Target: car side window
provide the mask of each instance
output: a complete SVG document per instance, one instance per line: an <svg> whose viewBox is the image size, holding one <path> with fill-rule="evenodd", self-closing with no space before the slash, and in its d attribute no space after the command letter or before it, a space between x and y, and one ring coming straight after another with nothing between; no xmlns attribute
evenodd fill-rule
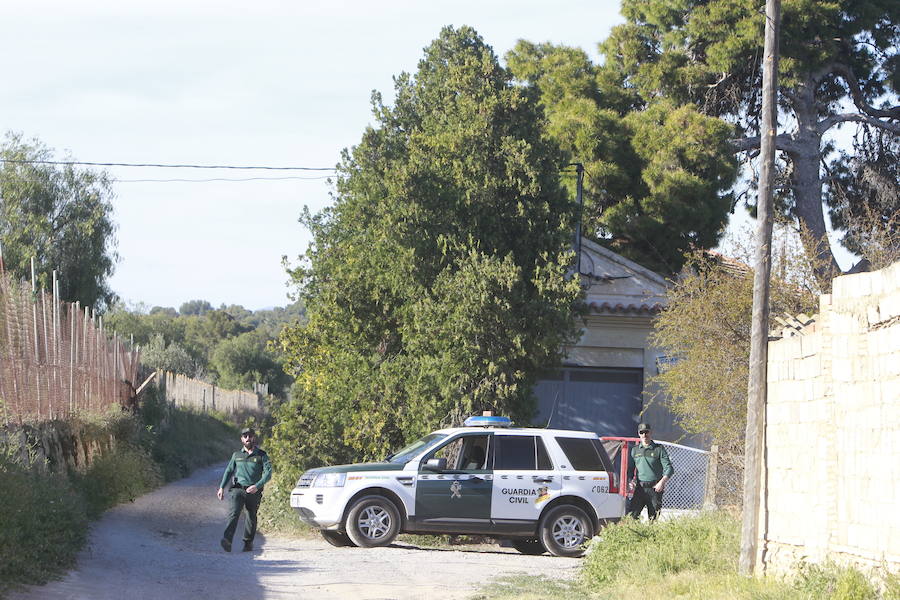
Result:
<svg viewBox="0 0 900 600"><path fill-rule="evenodd" d="M481 470L490 469L488 463L490 435L464 435L453 439L434 450L423 459L423 463L432 458L444 458L447 462L447 470Z"/></svg>
<svg viewBox="0 0 900 600"><path fill-rule="evenodd" d="M538 468L540 470L553 470L553 465L543 440L541 437L536 437Z"/></svg>
<svg viewBox="0 0 900 600"><path fill-rule="evenodd" d="M577 438L557 437L556 440L568 459L573 469L583 471L612 471L611 463L604 449L598 440L587 438Z"/></svg>
<svg viewBox="0 0 900 600"><path fill-rule="evenodd" d="M552 464L542 440L535 436L509 435L497 435L495 441L494 468L498 470L547 470L552 469Z"/></svg>

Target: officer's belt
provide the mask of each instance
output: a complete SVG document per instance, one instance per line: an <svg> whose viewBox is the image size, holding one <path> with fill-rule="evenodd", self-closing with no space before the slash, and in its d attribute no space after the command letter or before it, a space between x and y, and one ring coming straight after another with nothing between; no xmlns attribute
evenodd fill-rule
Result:
<svg viewBox="0 0 900 600"><path fill-rule="evenodd" d="M643 487L650 487L655 486L658 482L660 480L656 480L652 481L639 481L639 485Z"/></svg>

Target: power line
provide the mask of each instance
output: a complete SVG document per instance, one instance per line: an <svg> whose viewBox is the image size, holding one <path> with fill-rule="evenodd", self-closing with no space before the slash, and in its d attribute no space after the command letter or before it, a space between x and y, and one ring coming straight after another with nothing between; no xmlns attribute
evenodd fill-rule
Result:
<svg viewBox="0 0 900 600"><path fill-rule="evenodd" d="M195 182L199 183L210 182L235 182L258 181L306 180L319 180L328 179L332 176L307 177L291 176L286 177L263 177L241 178L221 178L199 179L115 179L115 183L136 183L159 182L163 183L172 182Z"/></svg>
<svg viewBox="0 0 900 600"><path fill-rule="evenodd" d="M16 164L78 165L83 166L116 167L138 167L171 168L212 169L255 170L322 171L335 171L336 167L293 167L259 166L213 165L181 164L145 163L88 162L78 161L25 160L21 159L6 159L0 158L0 162Z"/></svg>

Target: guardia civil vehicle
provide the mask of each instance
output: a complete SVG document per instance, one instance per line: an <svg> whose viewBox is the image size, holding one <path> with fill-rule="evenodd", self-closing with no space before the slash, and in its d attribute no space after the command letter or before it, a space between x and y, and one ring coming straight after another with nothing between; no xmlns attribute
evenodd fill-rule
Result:
<svg viewBox="0 0 900 600"><path fill-rule="evenodd" d="M319 529L326 540L334 546L376 547L390 544L400 532L435 534L476 534L511 540L514 547L524 554L540 554L546 551L558 556L581 556L584 544L604 524L624 516L625 500L615 489L612 464L597 435L589 432L511 427L507 417L469 417L464 427L444 429L432 432L386 458L383 462L314 468L303 473L291 494L290 504L304 522Z"/></svg>

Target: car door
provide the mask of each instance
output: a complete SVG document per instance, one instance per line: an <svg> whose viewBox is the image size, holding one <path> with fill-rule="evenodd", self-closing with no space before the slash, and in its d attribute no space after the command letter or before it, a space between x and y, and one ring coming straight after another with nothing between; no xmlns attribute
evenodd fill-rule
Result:
<svg viewBox="0 0 900 600"><path fill-rule="evenodd" d="M499 528L514 532L522 528L532 530L547 502L558 495L561 488L560 476L555 469L542 436L511 433L506 435L498 433L494 438L494 458L492 510L492 519Z"/></svg>
<svg viewBox="0 0 900 600"><path fill-rule="evenodd" d="M489 459L492 435L481 432L472 432L455 436L422 458L417 476L414 522L417 530L443 531L464 533L469 532L480 532L490 525L492 488L492 471ZM431 458L446 459L447 467L440 471L425 469L425 463Z"/></svg>

